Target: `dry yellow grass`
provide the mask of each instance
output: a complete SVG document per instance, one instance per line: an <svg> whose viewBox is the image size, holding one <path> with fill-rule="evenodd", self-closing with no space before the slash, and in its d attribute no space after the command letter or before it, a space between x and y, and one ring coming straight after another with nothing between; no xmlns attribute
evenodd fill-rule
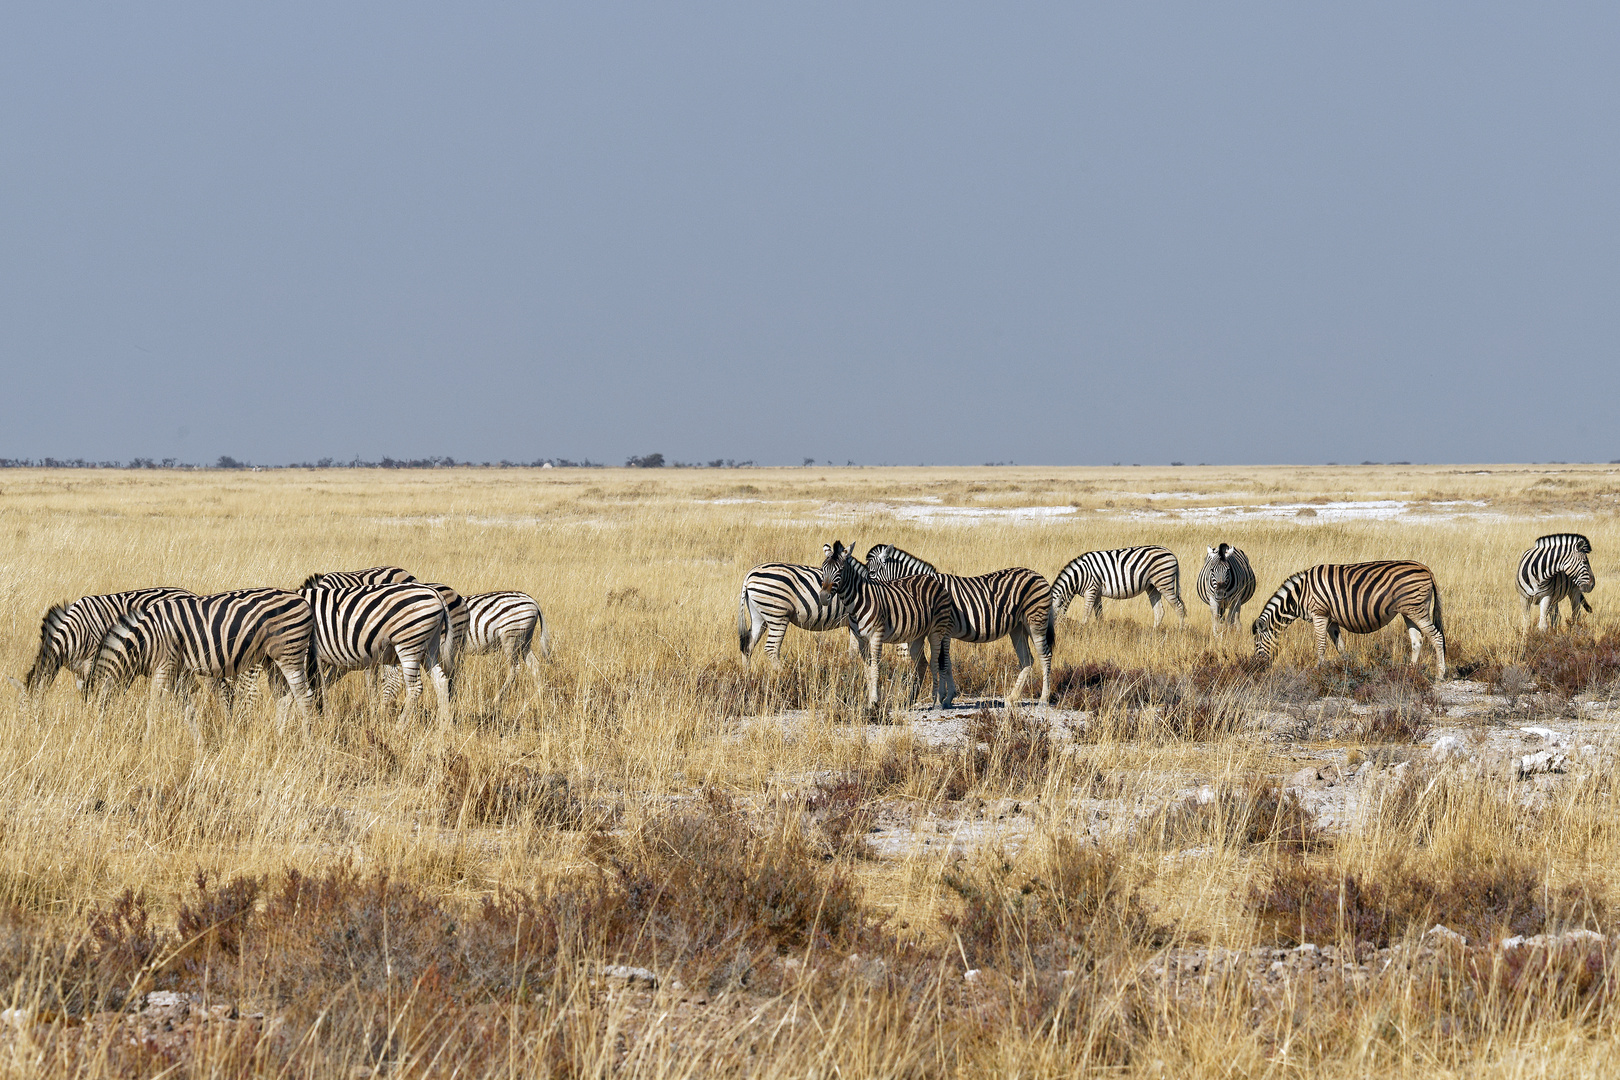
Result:
<svg viewBox="0 0 1620 1080"><path fill-rule="evenodd" d="M817 779L877 767L893 750L934 761L891 727L850 726L859 678L841 636L789 632L780 673L758 656L745 674L735 635L737 589L747 568L762 561L817 562L823 541L892 542L959 573L1025 564L1048 576L1088 549L1160 542L1180 555L1188 622L1154 633L1145 600L1106 604L1102 626L1060 625L1057 667L1103 662L1175 676L1210 660L1210 627L1191 585L1205 548L1223 539L1247 550L1261 582L1244 624L1286 574L1314 563L1409 557L1432 566L1443 594L1452 663L1513 663L1525 648L1512 567L1536 534L1577 529L1594 540L1596 628L1616 626L1607 598L1620 565L1620 470L1611 466L1334 468L284 471L280 472L0 472L0 670L20 677L32 660L42 610L80 595L162 583L204 592L251 585L294 586L312 571L396 563L465 592L519 588L539 599L553 637L538 689L523 678L499 713L490 706L501 675L496 657L474 660L458 691L455 724L382 714L352 676L310 728L278 737L269 703L233 717L206 706L200 746L174 706L162 705L148 734L144 686L101 710L80 700L66 675L38 701L0 704L0 897L41 939L70 939L128 888L143 892L168 926L199 868L218 882L349 865L362 875L380 872L462 910L505 888L556 896L700 803L787 836L807 828L803 794ZM957 828L1006 799L1027 803L1028 841L967 856L947 845L875 859L832 858L895 935L955 964L924 1001L815 946L799 955L822 983L758 980L738 1013L680 1004L674 990L604 997L586 981L539 1003L501 1070L674 1076L712 1070L790 1075L894 1075L937 1071L1065 1076L1088 1066L1145 1075L1357 1075L1386 1067L1426 1075L1603 1075L1612 1070L1615 1028L1606 997L1583 1014L1522 1001L1429 1007L1439 984L1381 981L1376 990L1305 995L1286 1023L1258 1024L1246 993L1220 986L1198 1006L1129 982L1158 951L1196 943L1245 949L1259 940L1251 897L1279 864L1276 852L1215 830L1193 860L1141 839L1134 814L1114 814L1095 831L1087 791L1148 811L1188 784L1248 785L1292 771L1289 750L1233 731L1195 742L1117 732L1085 740L1024 776L977 784L966 801L941 803L925 768L873 804ZM1457 775L1419 807L1346 831L1307 857L1312 866L1374 878L1397 859L1439 877L1500 851L1524 854L1549 890L1572 881L1614 903L1611 772L1572 778L1553 804L1528 811L1499 780ZM1098 959L1051 1015L1011 969L1004 1000L960 1002L962 894L947 884L969 868L998 866L1004 888L1070 874L1065 840L1097 834L1158 930ZM164 1064L20 1052L29 1030L5 1044L7 1075L160 1071ZM1003 692L1015 674L1009 645L955 648L960 681L969 696ZM422 1076L495 1070L471 1051L444 1049L427 1033L383 1063ZM563 818L479 803L478 784L512 783L566 787ZM344 1028L302 1033L321 1049L297 1068L332 1076L367 1061ZM1340 503L1389 502L1390 520L1334 520ZM1283 668L1313 661L1308 626L1285 635ZM1391 628L1352 651L1386 658L1406 640ZM804 706L793 724L738 721L781 705ZM251 1059L247 1071L275 1071L294 1059L279 1050ZM1213 646L1231 661L1249 653L1246 631ZM234 1069L200 1050L183 1059L186 1070ZM39 982L19 974L13 1003L26 1007ZM540 1054L537 1030L574 1033ZM764 1044L745 1013L779 1025ZM926 1015L977 1018L930 1028ZM1200 510L1250 508L1205 521Z"/></svg>

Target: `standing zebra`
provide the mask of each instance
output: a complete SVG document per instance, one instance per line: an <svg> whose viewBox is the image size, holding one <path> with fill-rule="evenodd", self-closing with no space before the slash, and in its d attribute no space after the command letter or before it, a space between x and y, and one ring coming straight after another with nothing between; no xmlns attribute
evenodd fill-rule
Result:
<svg viewBox="0 0 1620 1080"><path fill-rule="evenodd" d="M448 680L448 695L454 696L459 658L462 651L460 644L469 640L471 618L467 602L456 590L446 584L430 582L416 582L438 593L448 614L449 621L439 647L440 664ZM385 700L391 700L403 685L398 668L390 664L379 669Z"/></svg>
<svg viewBox="0 0 1620 1080"><path fill-rule="evenodd" d="M1398 616L1404 619L1412 645L1411 664L1417 664L1425 633L1435 650L1438 679L1445 679L1445 645L1441 600L1431 569L1420 563L1408 561L1381 561L1341 565L1322 564L1289 576L1267 602L1251 628L1255 641L1255 656L1268 663L1275 656L1278 634L1297 619L1309 617L1315 626L1318 664L1324 660L1330 637L1341 654L1347 649L1341 632L1374 633Z"/></svg>
<svg viewBox="0 0 1620 1080"><path fill-rule="evenodd" d="M768 563L756 566L746 575L738 601L737 626L741 653L749 658L763 637L765 653L773 661L780 660L779 651L787 626L793 625L816 633L849 625L846 609L838 596L822 591L820 570L816 567L782 563ZM864 575L867 569L851 555L849 560L851 573ZM852 644L858 641L852 632Z"/></svg>
<svg viewBox="0 0 1620 1080"><path fill-rule="evenodd" d="M384 565L357 571L319 572L309 575L299 589L318 587L333 588L417 583L416 577L401 567Z"/></svg>
<svg viewBox="0 0 1620 1080"><path fill-rule="evenodd" d="M1179 595L1179 563L1172 552L1160 546L1141 546L1129 548L1086 552L1066 565L1054 581L1052 589L1053 622L1063 614L1074 596L1082 597L1081 622L1092 616L1101 617L1101 599L1124 600L1146 593L1154 614L1154 628L1159 627L1163 617L1162 597L1167 596L1184 622L1186 618L1186 609Z"/></svg>
<svg viewBox="0 0 1620 1080"><path fill-rule="evenodd" d="M151 675L153 701L169 687L184 693L177 681L186 671L199 675L223 691L230 706L229 683L262 664L270 671L273 687L278 675L306 720L310 714L315 673L315 626L310 604L299 593L260 587L206 596L180 595L154 601L140 611L124 614L104 636L86 684L86 692L125 687L138 675ZM278 706L278 723L284 722L285 696Z"/></svg>
<svg viewBox="0 0 1620 1080"><path fill-rule="evenodd" d="M23 680L24 689L30 693L47 688L64 666L74 674L78 687L82 690L89 675L102 639L115 622L125 614L141 611L152 602L166 597L192 595L185 590L167 587L155 587L144 589L83 597L69 605L57 604L49 608L42 617L39 648L34 664Z"/></svg>
<svg viewBox="0 0 1620 1080"><path fill-rule="evenodd" d="M450 633L450 615L436 590L414 583L375 586L309 587L299 590L313 611L316 658L320 667L316 701L324 700L324 683L352 670L368 669L397 662L406 688L404 711L408 715L421 693L421 669L429 670L438 699L440 721L450 722L448 680L442 667L454 653L455 642Z"/></svg>
<svg viewBox="0 0 1620 1080"><path fill-rule="evenodd" d="M948 637L973 643L988 643L1010 635L1021 668L1008 700L1019 701L1026 681L1034 669L1029 644L1034 640L1042 668L1042 702L1049 701L1051 689L1051 660L1054 643L1054 630L1051 618L1051 588L1040 574L1025 568L1010 568L974 577L942 574L931 564L893 545L879 544L867 552L867 570L875 581L891 581L915 575L934 576L944 584L952 603L952 626ZM949 638L941 644L944 666L949 667Z"/></svg>
<svg viewBox="0 0 1620 1080"><path fill-rule="evenodd" d="M498 705L516 680L520 665L526 665L539 686L539 665L531 646L538 626L541 655L549 655L549 634L539 605L531 595L517 591L497 591L465 597L470 619L469 635L459 650L467 655L501 651L507 658L509 665L508 675L495 699Z"/></svg>
<svg viewBox="0 0 1620 1080"><path fill-rule="evenodd" d="M932 659L934 696L941 708L949 708L956 695L945 646L953 622L950 595L938 577L915 576L893 581L873 581L842 542L824 545L825 558L820 570L820 591L841 601L867 662L868 704L874 707L878 704L878 673L882 647L886 642L908 643L917 684L921 684L925 669Z"/></svg>
<svg viewBox="0 0 1620 1080"><path fill-rule="evenodd" d="M1195 582L1195 589L1199 600L1209 606L1212 616L1212 638L1224 623L1234 626L1239 624L1241 607L1253 597L1256 587L1255 577L1246 555L1242 550L1223 542L1215 548L1208 548L1206 558Z"/></svg>
<svg viewBox="0 0 1620 1080"><path fill-rule="evenodd" d="M1517 585L1524 602L1524 621L1527 629L1534 608L1539 604L1540 612L1538 630L1556 626L1559 618L1559 603L1567 598L1571 604L1571 622L1578 619L1583 609L1592 610L1582 595L1595 589L1595 579L1589 561L1591 545L1587 537L1572 532L1539 536L1534 546L1522 554L1517 571Z"/></svg>

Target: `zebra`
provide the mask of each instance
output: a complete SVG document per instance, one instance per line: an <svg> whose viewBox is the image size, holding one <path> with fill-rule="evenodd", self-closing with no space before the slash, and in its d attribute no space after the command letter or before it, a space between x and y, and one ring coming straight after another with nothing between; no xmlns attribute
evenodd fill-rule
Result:
<svg viewBox="0 0 1620 1080"><path fill-rule="evenodd" d="M70 604L54 604L45 613L41 622L39 649L32 667L23 679L23 689L29 693L44 690L52 683L61 669L66 668L74 674L77 686L81 691L89 675L102 639L114 623L125 614L142 610L154 601L168 597L193 595L185 590L171 587L155 587L82 597Z"/></svg>
<svg viewBox="0 0 1620 1080"><path fill-rule="evenodd" d="M1417 664L1424 634L1430 639L1435 653L1438 679L1445 679L1445 646L1441 599L1431 569L1420 563L1409 561L1378 561L1343 565L1321 564L1289 576L1265 605L1250 629L1254 636L1256 657L1268 663L1274 658L1279 633L1297 619L1309 617L1315 625L1318 663L1323 662L1330 637L1341 654L1347 649L1341 632L1374 633L1399 616L1405 621L1411 643L1411 664Z"/></svg>
<svg viewBox="0 0 1620 1080"><path fill-rule="evenodd" d="M1051 698L1051 660L1056 637L1051 618L1051 588L1043 577L1030 569L1014 567L975 577L942 574L933 565L893 545L879 544L868 550L866 562L869 574L876 581L891 581L919 574L938 578L944 584L952 602L952 628L942 646L944 665L949 666L949 638L975 643L988 643L1009 635L1021 667L1008 701L1020 701L1025 683L1033 671L1034 662L1029 647L1033 639L1041 662L1043 703Z"/></svg>
<svg viewBox="0 0 1620 1080"><path fill-rule="evenodd" d="M409 584L417 582L417 578L409 572L397 566L383 565L357 571L320 572L309 575L299 587L300 590L317 587L328 588L338 588L356 586L373 586L391 584Z"/></svg>
<svg viewBox="0 0 1620 1080"><path fill-rule="evenodd" d="M846 610L839 596L822 591L820 568L784 563L768 563L753 567L745 577L738 601L737 625L740 651L748 659L763 637L765 654L773 661L780 661L779 650L788 625L793 625L816 633L850 625ZM864 575L867 569L851 554L848 562L852 573ZM851 648L859 648L859 639L852 629Z"/></svg>
<svg viewBox="0 0 1620 1080"><path fill-rule="evenodd" d="M274 588L255 588L204 596L180 595L153 601L140 611L128 612L109 628L101 642L85 688L85 694L125 687L138 675L150 675L154 702L167 688L184 693L177 679L187 671L210 681L232 707L231 682L262 664L270 671L273 688L278 676L288 692L278 707L278 724L283 722L287 696L293 700L306 720L311 712L315 679L315 624L310 605L300 593Z"/></svg>
<svg viewBox="0 0 1620 1080"><path fill-rule="evenodd" d="M499 704L516 680L520 665L526 665L538 684L540 667L531 646L538 626L541 656L549 656L549 632L539 605L531 595L517 591L496 591L465 597L470 619L469 635L458 647L461 653L469 655L500 651L508 658L509 672L495 700Z"/></svg>
<svg viewBox="0 0 1620 1080"><path fill-rule="evenodd" d="M386 663L398 663L406 690L404 712L408 715L421 693L421 669L428 669L437 695L441 722L450 720L448 680L442 667L454 653L456 642L450 632L450 615L441 596L433 589L415 583L373 586L309 587L299 590L313 612L316 655L320 677L316 685L317 703L324 698L324 683L350 670L371 669Z"/></svg>
<svg viewBox="0 0 1620 1080"><path fill-rule="evenodd" d="M1186 610L1179 594L1179 564L1173 552L1158 546L1140 546L1129 548L1086 552L1068 563L1054 580L1052 590L1052 622L1063 614L1075 595L1083 599L1081 622L1090 616L1101 617L1101 599L1123 600L1145 593L1152 607L1156 629L1163 619L1162 596L1167 596L1182 620L1186 620Z"/></svg>
<svg viewBox="0 0 1620 1080"><path fill-rule="evenodd" d="M840 540L824 547L824 560L819 571L821 592L840 601L848 615L849 626L858 639L867 664L868 705L874 707L878 704L878 672L882 646L888 641L908 643L918 686L932 657L934 697L941 708L949 708L956 695L945 646L952 624L952 607L949 593L938 577L914 576L894 581L877 581L855 567L859 562Z"/></svg>
<svg viewBox="0 0 1620 1080"><path fill-rule="evenodd" d="M1572 622L1578 619L1583 609L1589 612L1593 609L1583 596L1596 586L1589 560L1591 545L1587 537L1572 532L1540 536L1532 548L1525 551L1520 559L1516 579L1524 604L1524 622L1527 629L1533 611L1539 603L1540 613L1538 629L1545 630L1558 624L1560 602L1566 599L1570 601Z"/></svg>
<svg viewBox="0 0 1620 1080"><path fill-rule="evenodd" d="M1195 589L1199 600L1209 606L1212 616L1212 637L1218 632L1223 622L1236 627L1239 623L1242 605L1252 599L1256 588L1256 580L1246 555L1242 550L1223 542L1216 547L1207 549L1206 558L1195 582Z"/></svg>
<svg viewBox="0 0 1620 1080"><path fill-rule="evenodd" d="M439 648L440 663L446 677L449 696L454 697L459 659L462 651L455 643L469 641L471 634L471 617L466 600L453 588L443 583L415 582L436 592L441 599L448 614L449 622ZM379 669L384 699L391 700L404 685L399 668L390 664Z"/></svg>

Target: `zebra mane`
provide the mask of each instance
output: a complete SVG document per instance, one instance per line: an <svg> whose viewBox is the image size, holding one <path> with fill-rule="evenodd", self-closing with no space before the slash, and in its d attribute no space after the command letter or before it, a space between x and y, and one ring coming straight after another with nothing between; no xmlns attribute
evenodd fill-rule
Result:
<svg viewBox="0 0 1620 1080"><path fill-rule="evenodd" d="M1586 536L1576 533L1559 533L1555 534L1549 534L1536 538L1535 547L1544 547L1553 546L1564 543L1573 543L1576 550L1588 554L1592 551L1590 541Z"/></svg>
<svg viewBox="0 0 1620 1080"><path fill-rule="evenodd" d="M298 590L310 589L318 587L322 578L327 575L318 572L310 575L298 586Z"/></svg>
<svg viewBox="0 0 1620 1080"><path fill-rule="evenodd" d="M866 560L868 567L876 556L896 566L900 571L895 577L913 576L921 574L938 575L939 571L934 565L894 545L885 543L874 545L867 552Z"/></svg>
<svg viewBox="0 0 1620 1080"><path fill-rule="evenodd" d="M1281 617L1286 617L1291 621L1300 616L1299 604L1301 587L1307 571L1299 571L1286 578L1265 604L1255 621L1255 626L1264 621L1274 621Z"/></svg>

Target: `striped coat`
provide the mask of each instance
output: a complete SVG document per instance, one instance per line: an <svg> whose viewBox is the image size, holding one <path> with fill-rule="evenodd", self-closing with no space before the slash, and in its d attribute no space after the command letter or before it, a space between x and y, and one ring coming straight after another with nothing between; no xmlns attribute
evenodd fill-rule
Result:
<svg viewBox="0 0 1620 1080"><path fill-rule="evenodd" d="M178 681L190 672L224 690L230 705L228 684L262 664L270 671L272 685L287 691L277 712L283 715L289 696L307 718L312 707L315 672L314 618L309 604L300 593L261 587L205 596L167 597L120 618L104 637L85 689L105 691L126 686L138 675L150 675L154 700L169 688L184 692Z"/></svg>
<svg viewBox="0 0 1620 1080"><path fill-rule="evenodd" d="M1318 664L1325 659L1327 643L1331 639L1341 653L1347 649L1341 632L1374 633L1399 616L1405 621L1411 643L1411 664L1418 661L1424 636L1428 636L1436 654L1437 678L1445 678L1445 640L1440 596L1431 570L1421 563L1406 561L1384 561L1337 565L1322 564L1289 576L1267 602L1252 626L1256 657L1268 662L1274 657L1279 633L1297 619L1310 618L1315 626Z"/></svg>
<svg viewBox="0 0 1620 1080"><path fill-rule="evenodd" d="M496 700L501 701L516 679L519 667L526 665L538 684L540 667L532 649L537 627L541 655L549 655L549 632L537 601L528 594L518 591L496 591L465 597L470 619L468 635L459 650L465 655L481 654L498 651L507 657L509 670Z"/></svg>
<svg viewBox="0 0 1620 1080"><path fill-rule="evenodd" d="M1207 549L1207 555L1195 582L1195 590L1199 600L1210 608L1212 615L1212 637L1223 623L1234 626L1239 624L1242 605L1252 599L1256 589L1256 580L1246 555L1242 550L1223 542L1216 547Z"/></svg>
<svg viewBox="0 0 1620 1080"><path fill-rule="evenodd" d="M1074 597L1082 598L1081 620L1102 615L1101 599L1123 600L1145 593L1153 610L1155 628L1161 624L1163 616L1162 597L1168 597L1182 619L1186 619L1186 610L1179 594L1179 564L1174 554L1165 548L1156 545L1086 552L1068 563L1052 583L1053 621L1064 612Z"/></svg>
<svg viewBox="0 0 1620 1080"><path fill-rule="evenodd" d="M908 643L917 685L921 684L926 668L932 667L935 699L941 708L949 708L956 692L943 642L948 639L952 624L952 607L949 594L938 578L924 575L880 582L855 569L859 562L840 541L824 546L825 558L820 570L821 591L839 599L848 615L850 628L862 644L867 661L868 705L877 706L879 662L884 643Z"/></svg>
<svg viewBox="0 0 1620 1080"><path fill-rule="evenodd" d="M765 654L773 661L779 660L779 650L787 628L791 625L813 632L821 632L848 626L847 612L838 597L821 590L820 568L786 563L767 563L753 567L745 577L738 601L737 624L740 650L745 657L750 657L763 638ZM851 572L862 573L866 569L853 559Z"/></svg>
<svg viewBox="0 0 1620 1080"><path fill-rule="evenodd" d="M1572 533L1543 535L1521 556L1516 576L1516 583L1524 604L1524 619L1527 627L1534 610L1539 606L1540 614L1538 628L1544 630L1556 626L1559 618L1559 604L1566 599L1570 602L1572 622L1578 619L1582 612L1593 610L1583 596L1595 588L1595 578L1590 565L1591 543L1584 535Z"/></svg>
<svg viewBox="0 0 1620 1080"><path fill-rule="evenodd" d="M1051 689L1051 660L1055 638L1051 615L1051 588L1037 572L1024 568L1010 568L972 577L942 574L931 564L890 544L877 544L867 552L867 570L876 581L891 581L918 574L938 578L945 586L952 603L951 638L972 643L984 643L1010 637L1021 668L1008 700L1019 700L1034 663L1029 644L1034 641L1042 669L1042 701L1049 700ZM941 645L949 665L949 638Z"/></svg>
<svg viewBox="0 0 1620 1080"><path fill-rule="evenodd" d="M440 720L450 721L448 680L441 664L441 644L446 642L451 618L438 592L416 583L372 586L312 587L299 590L313 610L316 655L322 676L317 685L318 701L324 694L324 683L352 670L369 670L385 664L398 664L406 690L404 710L408 713L420 697L422 669L430 672L438 699Z"/></svg>
<svg viewBox="0 0 1620 1080"><path fill-rule="evenodd" d="M48 688L63 667L72 672L80 689L84 687L102 640L110 628L125 614L141 611L152 602L172 596L190 596L186 590L167 587L155 587L144 589L83 597L71 604L51 606L41 620L40 642L34 663L24 679L24 689L30 693Z"/></svg>
<svg viewBox="0 0 1620 1080"><path fill-rule="evenodd" d="M300 589L319 587L332 588L416 583L417 579L409 572L397 566L383 565L355 571L320 572L309 575L301 585Z"/></svg>

